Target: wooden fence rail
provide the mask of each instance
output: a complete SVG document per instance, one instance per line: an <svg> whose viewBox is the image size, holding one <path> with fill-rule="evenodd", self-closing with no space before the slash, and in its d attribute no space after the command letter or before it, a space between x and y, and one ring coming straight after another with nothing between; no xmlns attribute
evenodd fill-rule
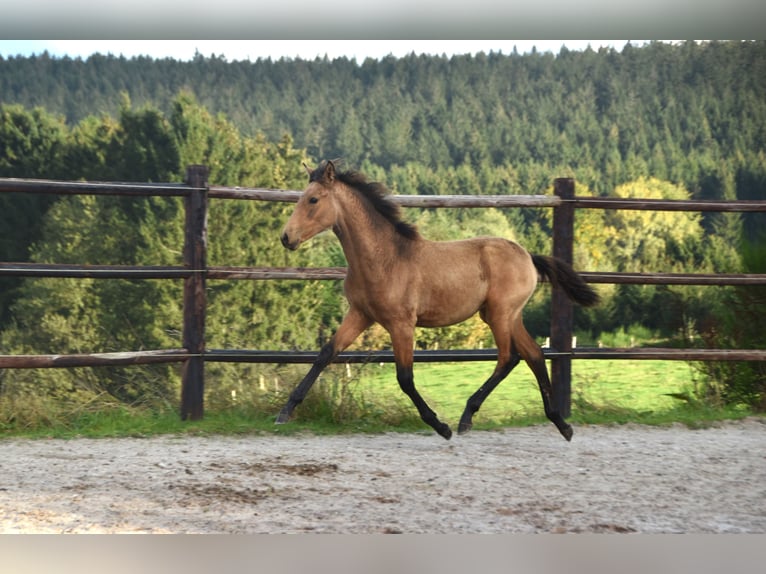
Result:
<svg viewBox="0 0 766 574"><path fill-rule="evenodd" d="M195 420L203 417L204 362L278 363L312 363L317 352L256 350L226 350L208 349L205 342L206 284L207 280L273 280L288 279L343 280L346 268L256 267L252 268L207 266L207 219L209 199L297 202L301 191L254 188L231 188L208 186L206 166L189 166L185 184L166 183L152 184L73 182L42 180L0 179L0 192L179 197L184 200L185 232L182 266L139 266L51 264L0 262L0 276L117 279L175 279L184 281L182 349L62 355L0 355L0 368L60 368L133 365L172 362L182 362L181 418ZM766 201L682 201L575 197L573 179L555 179L553 196L516 195L474 196L392 196L393 201L404 207L435 208L516 208L520 207L553 208L553 254L572 263L575 210L584 208L681 211L766 212ZM557 392L559 408L567 417L570 409L571 359L628 359L758 361L766 361L766 349L606 349L572 348L573 304L556 289L552 289L551 348L544 349L545 357L551 360L552 379ZM588 283L704 285L766 285L766 274L698 274L581 272ZM495 349L415 351L415 361L422 362L463 361L494 361ZM349 363L394 362L391 351L342 352L335 362Z"/></svg>
<svg viewBox="0 0 766 574"><path fill-rule="evenodd" d="M5 276L26 277L92 278L115 279L163 279L186 278L196 273L204 273L208 279L247 280L270 280L281 279L304 280L343 280L346 275L346 267L250 267L208 266L206 270L198 271L190 270L180 266L135 266L5 263L0 262L0 274ZM713 274L580 272L588 283L601 284L654 284L677 285L766 285L766 274Z"/></svg>

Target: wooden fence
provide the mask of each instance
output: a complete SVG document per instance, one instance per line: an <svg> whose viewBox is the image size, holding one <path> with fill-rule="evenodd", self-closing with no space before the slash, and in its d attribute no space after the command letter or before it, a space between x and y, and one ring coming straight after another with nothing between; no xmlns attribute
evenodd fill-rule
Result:
<svg viewBox="0 0 766 574"><path fill-rule="evenodd" d="M208 349L205 344L206 280L343 279L346 268L322 268L224 267L207 265L207 223L209 199L225 199L296 202L301 191L217 187L208 185L206 166L189 166L185 184L139 184L68 182L41 180L0 179L0 192L183 197L185 214L185 234L182 266L127 266L48 264L0 262L0 276L155 279L184 280L182 348L131 352L59 355L0 355L0 368L41 368L134 365L167 362L182 362L181 418L195 420L203 417L204 365L205 361L269 363L312 363L316 352ZM680 201L575 197L573 179L555 179L553 196L510 195L506 196L391 196L403 207L463 207L480 208L553 207L553 255L572 263L573 255L574 213L576 209L610 209L737 212L766 212L766 201ZM568 417L570 408L572 359L649 359L698 361L715 360L766 360L766 349L746 349L572 348L573 305L558 289L552 289L550 347L543 351L551 362L552 380L557 390L558 408ZM589 283L713 285L766 285L766 274L725 274L607 273L581 272ZM419 362L495 360L494 349L463 350L416 351L415 360ZM391 351L374 352L343 352L335 361L345 363L394 362Z"/></svg>

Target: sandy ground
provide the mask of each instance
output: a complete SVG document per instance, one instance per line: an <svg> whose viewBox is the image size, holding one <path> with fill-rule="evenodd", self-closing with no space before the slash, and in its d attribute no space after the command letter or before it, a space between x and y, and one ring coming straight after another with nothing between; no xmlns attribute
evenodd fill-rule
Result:
<svg viewBox="0 0 766 574"><path fill-rule="evenodd" d="M446 441L432 433L332 436L311 435L220 437L166 436L146 439L0 440L0 533L135 533L539 533L543 532L686 533L766 533L766 420L751 419L699 431L681 427L603 426L577 427L572 443L565 442L552 425L495 432L474 432Z"/></svg>

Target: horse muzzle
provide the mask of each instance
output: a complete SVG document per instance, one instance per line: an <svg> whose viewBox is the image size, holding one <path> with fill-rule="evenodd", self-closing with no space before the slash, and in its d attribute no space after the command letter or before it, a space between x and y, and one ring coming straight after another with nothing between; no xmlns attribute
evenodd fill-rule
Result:
<svg viewBox="0 0 766 574"><path fill-rule="evenodd" d="M284 247L292 251L297 249L297 248L301 241L291 241L287 233L288 232L283 232L281 236L281 242Z"/></svg>

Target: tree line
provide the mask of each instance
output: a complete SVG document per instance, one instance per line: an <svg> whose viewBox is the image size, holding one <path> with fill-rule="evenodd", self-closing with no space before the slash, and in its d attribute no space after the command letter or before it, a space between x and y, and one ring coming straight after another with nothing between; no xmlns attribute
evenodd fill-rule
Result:
<svg viewBox="0 0 766 574"><path fill-rule="evenodd" d="M745 163L762 148L766 105L762 96L766 87L766 42L688 42L678 45L656 42L644 46L593 50L504 55L495 53L448 57L423 55L358 62L346 59L226 61L223 57L200 55L190 62L95 55L85 60L42 56L0 58L0 99L61 114L70 125L92 115L117 116L121 94L127 92L137 105L152 104L168 114L179 91L188 90L213 114L223 113L247 136L262 134L274 142L287 133L313 157L344 157L355 166L368 162L386 169L411 162L433 168L470 162L473 167L538 164L570 170L596 192L607 193L621 182L643 174L684 183L694 193L723 197L735 190L728 181L714 185L704 180L740 153ZM719 175L737 176L738 163ZM736 188L745 194L746 181L736 181Z"/></svg>
<svg viewBox="0 0 766 574"><path fill-rule="evenodd" d="M188 164L208 164L211 184L301 189L306 183L302 163L336 156L400 193L441 194L551 193L553 177L575 176L578 194L654 198L763 198L766 187L764 72L765 42L714 42L577 52L441 57L411 56L358 63L348 60L226 62L223 58L198 56L193 62L97 56L82 60L41 57L0 59L0 176L115 181L180 181ZM171 281L1 280L0 339L4 353L88 352L178 347L180 334L180 284ZM94 198L3 194L0 198L0 260L147 265L179 265L183 223L180 202L163 198ZM743 240L757 237L758 220L737 215L581 210L576 217L576 264L581 270L733 272L758 271L759 257L743 257ZM210 282L208 340L210 348L317 348L331 333L342 313L341 286L332 282L241 282ZM737 296L733 289L716 298L704 287L600 286L605 305L576 315L576 327L583 341L595 344L606 333L639 325L655 335L694 344L737 305L710 303ZM209 258L212 265L344 265L342 253L332 237L318 237L314 246L287 256L276 238L290 206L253 202L217 201L210 206ZM550 209L464 210L407 210L427 238L446 239L483 234L513 237L533 252L550 253ZM0 377L2 388L33 389L45 378L52 393L103 392L130 402L151 392L168 401L178 379L170 366L100 371L5 372ZM491 344L478 319L455 328L419 332L417 345L449 347ZM548 293L542 288L531 303L525 319L536 337L547 336ZM232 386L259 375L259 368L219 366L220 380ZM361 345L376 348L388 342L374 329Z"/></svg>

